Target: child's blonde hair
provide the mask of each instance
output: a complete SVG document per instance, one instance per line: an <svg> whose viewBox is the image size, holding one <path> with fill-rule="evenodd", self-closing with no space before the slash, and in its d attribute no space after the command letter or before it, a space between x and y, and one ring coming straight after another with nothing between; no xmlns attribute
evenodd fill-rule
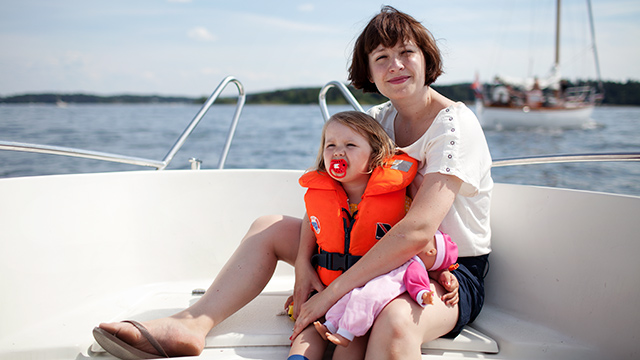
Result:
<svg viewBox="0 0 640 360"><path fill-rule="evenodd" d="M371 156L369 160L369 173L378 166L382 166L389 158L395 154L395 144L382 127L374 118L365 113L357 111L345 111L334 114L324 125L319 149L315 165L315 170L322 171L326 171L326 169L323 155L324 151L324 144L326 140L326 129L330 123L336 122L349 127L363 136L372 148Z"/></svg>

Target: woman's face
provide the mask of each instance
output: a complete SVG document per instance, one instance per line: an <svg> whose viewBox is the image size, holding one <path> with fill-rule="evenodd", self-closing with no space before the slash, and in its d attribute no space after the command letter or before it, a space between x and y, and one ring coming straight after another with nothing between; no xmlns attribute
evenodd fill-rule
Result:
<svg viewBox="0 0 640 360"><path fill-rule="evenodd" d="M328 124L326 130L323 154L326 171L333 178L341 182L346 183L356 181L368 181L369 162L371 157L372 149L366 138L356 131L349 127L335 121Z"/></svg>
<svg viewBox="0 0 640 360"><path fill-rule="evenodd" d="M412 41L409 41L404 43L398 43L394 47L388 48L380 45L369 54L369 68L371 76L370 81L376 85L381 94L392 100L400 100L405 97L415 95L419 92L423 91L425 87L425 59L421 49Z"/></svg>

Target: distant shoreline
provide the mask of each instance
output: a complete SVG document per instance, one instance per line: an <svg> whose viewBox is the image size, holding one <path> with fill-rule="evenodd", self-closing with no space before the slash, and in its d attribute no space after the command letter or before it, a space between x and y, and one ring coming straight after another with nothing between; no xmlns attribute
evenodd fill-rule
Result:
<svg viewBox="0 0 640 360"><path fill-rule="evenodd" d="M100 104L165 104L170 103L203 104L207 97L191 97L148 95L122 95L104 96L78 93L74 94L54 93L35 93L0 97L0 104ZM271 91L252 94L247 94L246 104L317 104L320 87L313 87ZM627 105L640 106L640 82L630 80L625 83L613 82L603 82L605 97L602 105ZM456 101L474 102L474 94L470 83L463 83L454 85L432 86L435 90ZM378 94L366 93L350 88L357 100L362 104L377 104L387 100ZM327 93L327 104L348 104L339 92L334 90ZM236 97L226 97L216 100L217 104L236 103Z"/></svg>

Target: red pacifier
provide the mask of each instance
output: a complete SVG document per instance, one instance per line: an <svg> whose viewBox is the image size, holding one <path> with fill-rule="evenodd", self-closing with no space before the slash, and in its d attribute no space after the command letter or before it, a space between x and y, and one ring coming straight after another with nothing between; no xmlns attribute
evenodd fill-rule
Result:
<svg viewBox="0 0 640 360"><path fill-rule="evenodd" d="M343 159L335 159L330 161L329 171L332 176L338 179L342 178L346 176L347 162Z"/></svg>

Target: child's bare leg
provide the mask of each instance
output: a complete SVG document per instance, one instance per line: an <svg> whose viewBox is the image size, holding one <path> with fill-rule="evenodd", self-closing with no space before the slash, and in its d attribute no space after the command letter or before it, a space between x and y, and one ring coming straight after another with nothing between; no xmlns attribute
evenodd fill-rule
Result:
<svg viewBox="0 0 640 360"><path fill-rule="evenodd" d="M343 360L360 359L364 359L366 351L369 336L367 334L354 338L350 343L348 347L337 346L334 351L333 356L333 360Z"/></svg>
<svg viewBox="0 0 640 360"><path fill-rule="evenodd" d="M327 339L333 343L337 345L343 346L346 347L352 342L341 335L336 333L336 334L327 333Z"/></svg>
<svg viewBox="0 0 640 360"><path fill-rule="evenodd" d="M294 340L290 348L289 356L294 355L302 355L311 360L318 360L322 359L328 342L320 336L313 326L309 326L299 334Z"/></svg>
<svg viewBox="0 0 640 360"><path fill-rule="evenodd" d="M328 340L326 334L330 332L329 331L327 327L318 321L315 321L313 324L316 330L319 334L324 340Z"/></svg>

